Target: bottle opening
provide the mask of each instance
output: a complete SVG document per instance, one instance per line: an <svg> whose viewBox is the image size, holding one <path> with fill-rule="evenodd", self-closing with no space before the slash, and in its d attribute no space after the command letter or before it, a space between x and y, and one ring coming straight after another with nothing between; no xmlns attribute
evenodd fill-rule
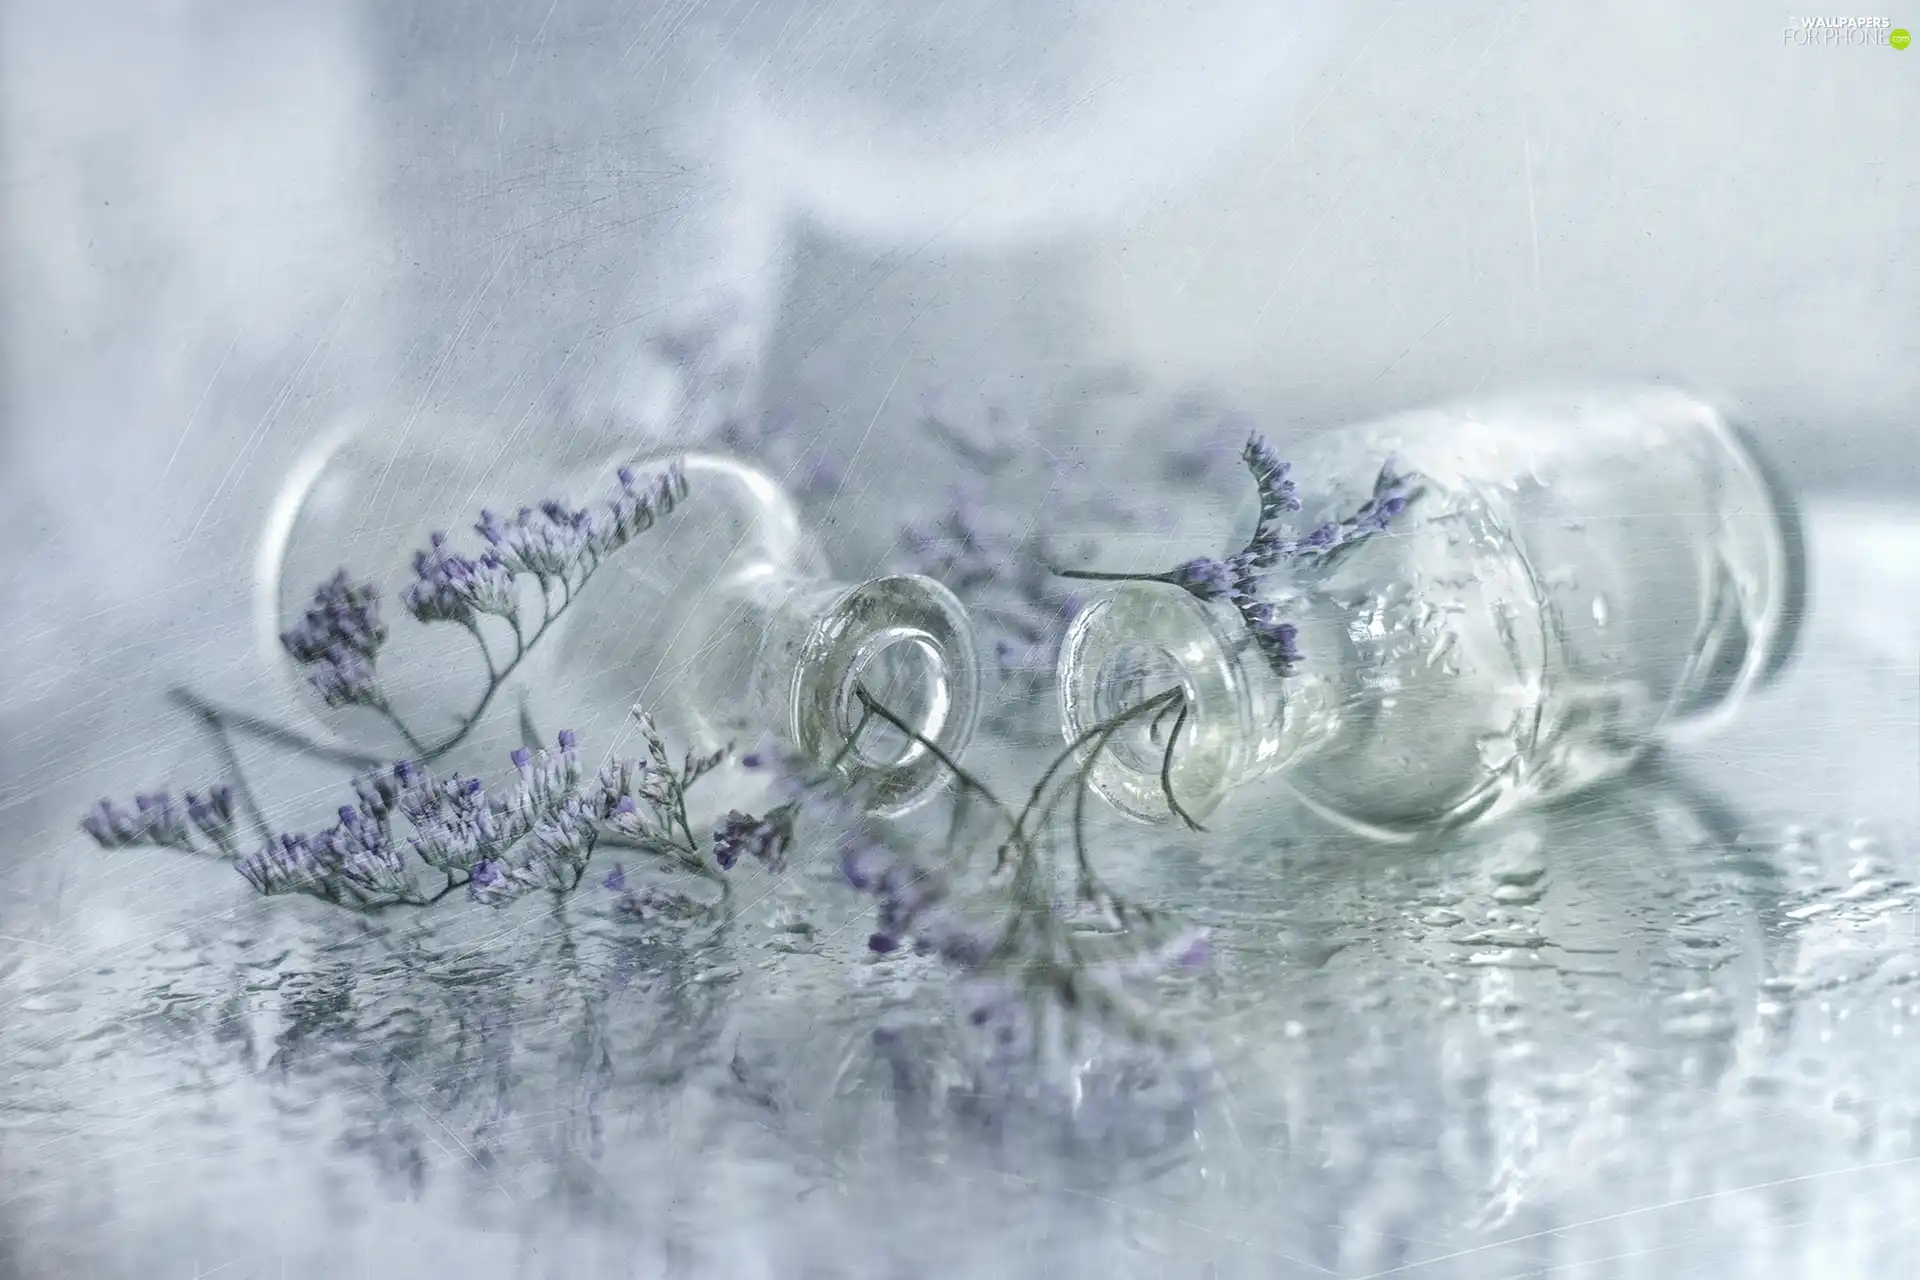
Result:
<svg viewBox="0 0 1920 1280"><path fill-rule="evenodd" d="M1153 713L1129 715L1152 699L1178 690L1186 700L1193 698L1185 670L1170 651L1160 647L1136 644L1122 647L1101 665L1093 680L1092 710L1095 725L1125 719L1107 741L1104 749L1116 762L1133 771L1157 773L1167 758L1170 738L1184 702L1175 701Z"/></svg>
<svg viewBox="0 0 1920 1280"><path fill-rule="evenodd" d="M927 633L915 630L889 630L879 635L848 664L839 706L840 732L852 742L851 754L865 765L878 768L905 767L929 754L920 739L938 742L952 711L949 675L939 647ZM857 693L863 691L913 730L917 738L876 715L868 715Z"/></svg>
<svg viewBox="0 0 1920 1280"><path fill-rule="evenodd" d="M971 622L962 603L944 586L919 574L874 579L839 595L814 622L795 681L791 737L804 756L821 761L838 759L841 771L862 788L869 808L884 816L899 815L923 803L950 781L950 771L940 758L958 759L973 731L978 707L978 668ZM854 738L867 709L858 695L862 690L900 722L897 726L874 714Z"/></svg>
<svg viewBox="0 0 1920 1280"><path fill-rule="evenodd" d="M1165 821L1173 815L1168 789L1182 812L1197 820L1216 809L1242 774L1252 735L1247 677L1228 639L1238 620L1215 617L1209 607L1175 587L1136 583L1117 588L1084 610L1068 630L1057 669L1064 734L1069 742L1080 742L1081 760L1092 764L1087 778L1092 788L1123 813L1144 821ZM1154 698L1177 688L1183 695L1164 708L1114 722Z"/></svg>

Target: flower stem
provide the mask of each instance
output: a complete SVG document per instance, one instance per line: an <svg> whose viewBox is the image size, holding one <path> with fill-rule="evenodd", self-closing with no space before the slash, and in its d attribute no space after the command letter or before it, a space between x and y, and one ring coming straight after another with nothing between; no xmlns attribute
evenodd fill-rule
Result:
<svg viewBox="0 0 1920 1280"><path fill-rule="evenodd" d="M257 738L324 760L353 768L365 768L385 764L385 757L360 750L324 743L274 722L212 703L182 685L170 689L170 696L211 727L222 730L229 727L243 731Z"/></svg>
<svg viewBox="0 0 1920 1280"><path fill-rule="evenodd" d="M1185 697L1182 690L1170 689L1123 711L1083 733L1058 754L1035 785L1010 837L1010 843L1023 835L1025 821L1039 809L1045 792L1061 769L1086 745L1097 740L1096 754L1119 728L1148 711L1160 709L1175 697Z"/></svg>
<svg viewBox="0 0 1920 1280"><path fill-rule="evenodd" d="M232 779L232 784L260 840L266 842L272 840L272 832L248 783L220 716L215 709L182 696L185 691L176 689L174 694L202 724L212 738ZM223 848L230 858L233 852L232 848Z"/></svg>
<svg viewBox="0 0 1920 1280"><path fill-rule="evenodd" d="M1204 827L1180 805L1174 794L1171 773L1180 733L1188 719L1191 707L1190 702L1183 697L1166 745L1160 773L1163 792L1170 809L1193 831L1205 831Z"/></svg>
<svg viewBox="0 0 1920 1280"><path fill-rule="evenodd" d="M498 672L490 649L476 620L470 618L463 624L474 639L486 664L489 679L497 678Z"/></svg>
<svg viewBox="0 0 1920 1280"><path fill-rule="evenodd" d="M964 786L970 787L989 800L1017 828L1017 821L1014 816L986 785L962 767L938 744L927 738L874 698L863 684L857 684L853 694L863 707L905 734L916 743L926 749Z"/></svg>
<svg viewBox="0 0 1920 1280"><path fill-rule="evenodd" d="M1085 570L1053 568L1052 572L1056 576L1069 579L1095 581L1136 582L1151 582L1173 584L1172 575L1165 573L1144 574L1108 572Z"/></svg>
<svg viewBox="0 0 1920 1280"><path fill-rule="evenodd" d="M368 704L393 726L403 739L412 753L417 757L424 757L426 749L417 737L382 697L379 701Z"/></svg>

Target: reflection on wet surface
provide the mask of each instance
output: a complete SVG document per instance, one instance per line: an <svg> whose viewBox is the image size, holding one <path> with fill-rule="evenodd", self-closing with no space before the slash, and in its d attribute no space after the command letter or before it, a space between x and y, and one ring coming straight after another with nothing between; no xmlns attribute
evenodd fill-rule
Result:
<svg viewBox="0 0 1920 1280"><path fill-rule="evenodd" d="M1888 1274L1913 1247L1920 1180L1908 1041L1920 1035L1913 843L1901 833L1749 823L1672 767L1650 767L1613 791L1423 850L1383 850L1327 834L1263 835L1273 818L1156 850L1148 843L1114 875L1210 924L1219 961L1185 1018L1210 1050L1214 1073L1197 1096L1124 1062L1088 1061L1076 1101L979 1094L941 1004L904 969L864 957L856 905L822 881L785 885L728 935L641 930L591 892L568 905L363 926L306 903L251 903L238 916L185 921L158 943L60 976L58 962L13 960L4 1033L6 1218L27 1274L151 1275L154 1261L236 1274L715 1275L1049 1274L1068 1265L1119 1275L1509 1275L1586 1262L1594 1274L1810 1274Z"/></svg>

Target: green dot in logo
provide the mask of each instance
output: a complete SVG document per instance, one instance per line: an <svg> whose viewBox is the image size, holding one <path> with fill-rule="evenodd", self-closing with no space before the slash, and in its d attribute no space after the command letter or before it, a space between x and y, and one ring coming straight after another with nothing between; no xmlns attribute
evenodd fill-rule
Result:
<svg viewBox="0 0 1920 1280"><path fill-rule="evenodd" d="M1896 50L1905 50L1909 46L1911 39L1909 32L1903 28L1895 28L1889 32L1888 39L1889 44Z"/></svg>

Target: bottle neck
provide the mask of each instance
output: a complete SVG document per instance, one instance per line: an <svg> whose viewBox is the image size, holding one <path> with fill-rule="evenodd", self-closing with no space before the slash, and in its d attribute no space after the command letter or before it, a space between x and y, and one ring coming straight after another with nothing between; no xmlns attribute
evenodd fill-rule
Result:
<svg viewBox="0 0 1920 1280"><path fill-rule="evenodd" d="M1301 659L1283 674L1260 649L1238 612L1228 604L1202 602L1182 589L1157 583L1130 583L1098 598L1076 618L1063 645L1059 673L1064 729L1069 741L1098 740L1100 726L1128 717L1101 748L1088 780L1113 805L1139 820L1162 821L1172 816L1169 789L1182 812L1198 821L1216 809L1233 790L1259 777L1276 774L1327 748L1339 734L1349 646L1337 608L1317 597L1303 594L1278 605L1297 628ZM1128 716L1130 709L1177 688L1182 696L1153 715Z"/></svg>
<svg viewBox="0 0 1920 1280"><path fill-rule="evenodd" d="M741 723L779 729L803 758L822 766L830 762L860 790L872 810L889 815L905 812L931 796L951 777L941 755L953 760L963 751L976 723L978 700L977 656L965 607L942 584L921 575L884 576L857 585L769 573L752 574L728 584L738 635L754 648L751 675L727 712Z"/></svg>

